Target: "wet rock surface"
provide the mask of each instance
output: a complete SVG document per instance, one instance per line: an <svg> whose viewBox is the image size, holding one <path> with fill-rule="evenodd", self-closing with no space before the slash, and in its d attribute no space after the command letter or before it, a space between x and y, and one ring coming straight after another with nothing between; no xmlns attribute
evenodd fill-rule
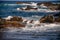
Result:
<svg viewBox="0 0 60 40"><path fill-rule="evenodd" d="M25 27L24 23L23 25L22 23L23 19L19 17L14 16L14 17L9 20L4 19L0 18L0 26L1 28L10 27Z"/></svg>
<svg viewBox="0 0 60 40"><path fill-rule="evenodd" d="M40 23L56 23L54 22L59 23L60 23L60 14L59 13L54 15L49 15L45 16L40 19Z"/></svg>
<svg viewBox="0 0 60 40"><path fill-rule="evenodd" d="M48 16L42 17L40 20L41 23L53 23L54 21L54 20L53 16L49 15Z"/></svg>
<svg viewBox="0 0 60 40"><path fill-rule="evenodd" d="M10 20L6 20L6 19L0 18L0 28L6 28L6 27L25 27L27 24L35 24L35 25L40 25L40 23L60 23L60 14L59 13L54 15L51 15L49 14L49 15L44 16L40 20L37 21L34 21L34 20L29 20L27 19L24 21L24 19L22 17L14 16L12 18L10 18ZM57 16L57 17L56 17ZM24 21L24 22L23 21Z"/></svg>

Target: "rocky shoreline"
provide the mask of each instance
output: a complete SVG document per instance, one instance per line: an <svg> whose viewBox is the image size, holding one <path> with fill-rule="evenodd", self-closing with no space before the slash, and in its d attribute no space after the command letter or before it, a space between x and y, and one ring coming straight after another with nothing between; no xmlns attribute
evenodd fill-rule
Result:
<svg viewBox="0 0 60 40"><path fill-rule="evenodd" d="M4 19L0 17L0 28L12 27L16 27L16 28L18 27L22 28L20 27L25 27L27 25L25 24L32 23L33 25L34 20L30 20L30 21L26 19L26 20L21 17L15 16L10 17L12 16L8 16L8 17ZM39 23L60 23L60 14L58 13L59 14L52 15L48 14L50 15L44 16L39 20L37 20L39 21L34 24L39 25L41 24ZM9 18L11 19L6 19Z"/></svg>
<svg viewBox="0 0 60 40"><path fill-rule="evenodd" d="M45 7L47 7L51 10L60 10L60 4L55 3L57 4L55 4L51 2L40 2L36 3L32 2L16 2L16 4L30 4L26 6L31 6L29 5L33 6L34 5L40 7L41 5ZM36 8L30 8L32 7L28 8L30 7L26 8L27 10L31 9L35 9L36 11Z"/></svg>

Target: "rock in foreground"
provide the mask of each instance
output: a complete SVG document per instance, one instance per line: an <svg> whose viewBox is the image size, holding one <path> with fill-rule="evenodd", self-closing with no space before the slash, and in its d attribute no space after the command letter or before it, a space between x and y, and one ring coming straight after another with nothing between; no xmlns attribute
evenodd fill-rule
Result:
<svg viewBox="0 0 60 40"><path fill-rule="evenodd" d="M9 27L25 27L24 23L23 25L22 23L23 19L21 17L17 17L15 16L9 20L4 19L0 18L0 27L4 28Z"/></svg>
<svg viewBox="0 0 60 40"><path fill-rule="evenodd" d="M60 23L60 14L59 13L54 16L55 15L49 15L45 16L40 19L40 23ZM58 16L58 14L59 14L59 15Z"/></svg>

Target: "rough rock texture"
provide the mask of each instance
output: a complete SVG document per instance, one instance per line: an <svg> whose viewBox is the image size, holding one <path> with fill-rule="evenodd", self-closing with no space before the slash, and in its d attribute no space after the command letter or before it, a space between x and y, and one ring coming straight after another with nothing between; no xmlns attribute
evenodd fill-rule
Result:
<svg viewBox="0 0 60 40"><path fill-rule="evenodd" d="M1 18L0 16L0 28L3 28L3 24L4 25L6 20Z"/></svg>
<svg viewBox="0 0 60 40"><path fill-rule="evenodd" d="M33 23L34 20L31 20L30 23Z"/></svg>
<svg viewBox="0 0 60 40"><path fill-rule="evenodd" d="M22 17L20 17L15 16L9 20L12 21L17 21L22 22L23 21Z"/></svg>
<svg viewBox="0 0 60 40"><path fill-rule="evenodd" d="M0 27L4 28L9 27L25 27L24 23L23 25L22 23L23 19L21 17L17 17L15 16L9 20L7 20L0 18Z"/></svg>
<svg viewBox="0 0 60 40"><path fill-rule="evenodd" d="M54 22L59 23L60 23L60 13L59 13L52 15L48 15L43 17L40 19L40 23L56 23Z"/></svg>
<svg viewBox="0 0 60 40"><path fill-rule="evenodd" d="M56 22L60 23L60 18L55 18L55 22Z"/></svg>
<svg viewBox="0 0 60 40"><path fill-rule="evenodd" d="M53 23L54 21L54 17L51 15L47 15L49 16L45 16L40 19L40 23Z"/></svg>
<svg viewBox="0 0 60 40"><path fill-rule="evenodd" d="M46 5L49 9L54 10L60 10L60 4L54 4L50 2L44 2L40 3L37 3L38 7L39 6L42 4L44 4L45 7Z"/></svg>
<svg viewBox="0 0 60 40"><path fill-rule="evenodd" d="M3 28L10 27L18 27L16 28L21 27L25 27L25 25L16 21L7 21L1 25Z"/></svg>
<svg viewBox="0 0 60 40"><path fill-rule="evenodd" d="M4 25L7 27L25 27L25 25L20 23L16 21L7 21Z"/></svg>

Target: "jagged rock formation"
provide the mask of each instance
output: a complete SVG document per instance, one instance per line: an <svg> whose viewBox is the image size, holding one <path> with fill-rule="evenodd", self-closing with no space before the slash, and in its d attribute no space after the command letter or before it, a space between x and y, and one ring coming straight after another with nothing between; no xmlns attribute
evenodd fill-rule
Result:
<svg viewBox="0 0 60 40"><path fill-rule="evenodd" d="M6 21L4 25L6 27L25 27L25 25L16 21Z"/></svg>
<svg viewBox="0 0 60 40"><path fill-rule="evenodd" d="M17 21L22 22L23 21L22 17L12 16L14 17L9 20L12 21Z"/></svg>
<svg viewBox="0 0 60 40"><path fill-rule="evenodd" d="M32 10L37 10L37 8L34 8L30 6L27 6L25 9L21 8L19 9L24 10L29 10L34 9Z"/></svg>
<svg viewBox="0 0 60 40"><path fill-rule="evenodd" d="M53 15L49 15L45 16L40 19L40 23L56 23L54 22L59 23L60 23L60 13Z"/></svg>
<svg viewBox="0 0 60 40"><path fill-rule="evenodd" d="M60 23L60 13L53 15L50 14L50 15L43 16L39 21L34 21L34 20L26 20L24 21L24 19L22 17L14 16L12 18L10 18L10 20L6 20L6 19L0 18L0 28L7 28L7 27L16 27L16 28L19 28L19 27L21 28L21 27L25 27L26 26L26 24L31 23L32 24L34 23L35 25L40 25L40 23ZM24 21L24 22L23 22Z"/></svg>
<svg viewBox="0 0 60 40"><path fill-rule="evenodd" d="M33 23L34 20L31 20L30 23Z"/></svg>
<svg viewBox="0 0 60 40"><path fill-rule="evenodd" d="M54 17L51 15L47 15L49 16L45 16L40 19L40 23L53 23L54 21Z"/></svg>
<svg viewBox="0 0 60 40"><path fill-rule="evenodd" d="M17 17L15 16L9 20L4 19L0 18L0 27L4 28L9 27L25 27L24 23L23 25L22 23L23 19L21 17Z"/></svg>
<svg viewBox="0 0 60 40"><path fill-rule="evenodd" d="M38 7L39 6L42 4L52 10L60 10L60 4L54 4L50 2L44 2L40 3L37 3Z"/></svg>

